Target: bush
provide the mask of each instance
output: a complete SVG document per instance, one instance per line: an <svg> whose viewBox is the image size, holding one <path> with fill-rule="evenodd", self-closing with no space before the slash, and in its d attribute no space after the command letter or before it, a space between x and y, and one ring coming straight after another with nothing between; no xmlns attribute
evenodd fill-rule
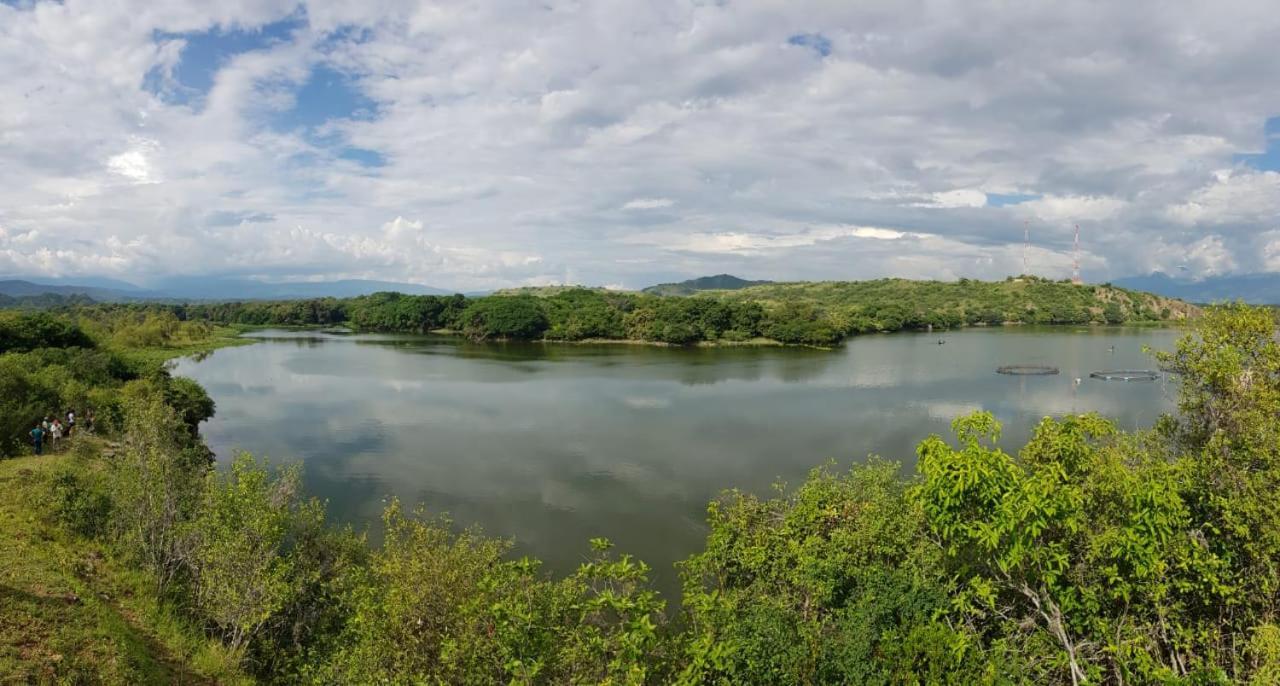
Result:
<svg viewBox="0 0 1280 686"><path fill-rule="evenodd" d="M273 615L286 605L294 591L289 582L292 575L292 560L282 553L297 504L300 471L296 468L283 470L273 476L249 454L243 453L234 460L228 474L209 473L201 501L186 533L191 543L190 567L193 575L196 607L227 640L233 651L238 651L264 627Z"/></svg>
<svg viewBox="0 0 1280 686"><path fill-rule="evenodd" d="M686 612L690 625L682 683L979 683L984 662L955 649L971 639L934 619L948 607L946 577L938 551L927 543L922 513L908 497L896 465L873 461L842 476L820 468L794 493L766 501L733 491L709 507L709 532L706 550L682 563Z"/></svg>
<svg viewBox="0 0 1280 686"><path fill-rule="evenodd" d="M363 578L368 564L369 552L365 539L348 528L337 528L326 524L324 506L315 500L300 503L293 513L280 553L288 558L284 582L289 591L288 596L260 629L249 646L247 661L262 677L285 682L322 681L323 668L337 651L349 621L355 614L356 589Z"/></svg>
<svg viewBox="0 0 1280 686"><path fill-rule="evenodd" d="M566 580L555 582L539 572L535 561L504 559L511 543L484 537L472 530L454 534L447 520L425 518L420 512L407 516L394 501L384 513L386 535L383 547L372 556L366 578L354 590L353 612L339 650L324 671L323 681L346 683L646 683L661 651L661 603L647 584L647 567L624 556L616 559L607 554L608 542L594 541L597 555Z"/></svg>
<svg viewBox="0 0 1280 686"><path fill-rule="evenodd" d="M50 510L55 520L70 531L89 538L98 537L107 531L111 515L112 501L105 491L84 474L70 470L64 469L55 473L49 481L49 491Z"/></svg>
<svg viewBox="0 0 1280 686"><path fill-rule="evenodd" d="M164 397L166 404L174 410L182 425L193 438L197 435L199 424L213 416L215 412L215 404L203 387L193 380L183 377L164 378Z"/></svg>
<svg viewBox="0 0 1280 686"><path fill-rule="evenodd" d="M34 366L25 355L1 355L0 360L0 456L14 455L30 448L29 433L42 418L62 407L62 398L50 376Z"/></svg>
<svg viewBox="0 0 1280 686"><path fill-rule="evenodd" d="M336 683L387 683L399 680L414 682L460 683L469 671L474 677L488 673L494 682L507 671L506 663L519 659L520 655L504 655L498 644L501 637L486 616L505 592L521 587L539 594L546 593L525 570L501 559L510 544L467 532L456 536L450 533L448 522L406 516L394 501L384 513L385 534L383 548L372 556L366 581L355 589L353 614L342 648L329 668ZM549 615L548 607L539 607L529 621ZM525 647L534 649L540 642L530 640Z"/></svg>
<svg viewBox="0 0 1280 686"><path fill-rule="evenodd" d="M192 550L189 525L203 496L205 474L209 468L207 450L184 432L174 430L182 425L176 413L156 395L142 395L126 401L124 412L124 437L109 473L116 515L112 524L123 551L155 576L161 591L184 578ZM134 388L146 389L146 384Z"/></svg>

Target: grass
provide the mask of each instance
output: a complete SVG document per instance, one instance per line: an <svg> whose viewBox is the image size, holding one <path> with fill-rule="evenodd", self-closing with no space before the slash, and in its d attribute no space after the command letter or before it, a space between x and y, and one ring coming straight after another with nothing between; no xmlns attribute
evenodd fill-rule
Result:
<svg viewBox="0 0 1280 686"><path fill-rule="evenodd" d="M219 326L214 328L211 336L193 342L149 347L132 347L122 351L122 354L146 364L161 365L173 359L187 356L207 354L220 348L255 344L255 339L241 337L242 333L252 328L241 326Z"/></svg>
<svg viewBox="0 0 1280 686"><path fill-rule="evenodd" d="M106 544L74 535L52 522L48 496L50 479L63 470L92 470L109 468L109 462L95 458L107 444L93 437L78 437L73 452L0 460L0 530L0 684L17 683L56 684L70 683L151 684L253 683L237 668L237 657L228 653L220 641L210 639L159 598L149 575L120 561ZM253 343L251 339L239 338L240 328L218 327L209 338L187 344L128 349L124 354L156 366L176 357L207 353L219 348Z"/></svg>
<svg viewBox="0 0 1280 686"><path fill-rule="evenodd" d="M51 521L47 508L48 483L52 476L101 446L87 438L75 457L68 453L0 460L0 488L6 495L0 502L0 683L59 684L63 683L152 684L249 683L219 642L205 638L197 627L190 626L176 611L159 600L147 575L116 560L104 544L72 535Z"/></svg>

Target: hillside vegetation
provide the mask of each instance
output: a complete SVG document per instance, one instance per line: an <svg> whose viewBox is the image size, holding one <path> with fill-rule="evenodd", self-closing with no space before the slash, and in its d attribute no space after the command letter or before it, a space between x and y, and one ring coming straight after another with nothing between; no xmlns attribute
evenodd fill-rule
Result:
<svg viewBox="0 0 1280 686"><path fill-rule="evenodd" d="M383 515L387 533L380 545L326 523L325 505L301 492L299 467L274 467L245 454L226 469L214 469L195 427L215 409L198 384L169 377L158 363L120 337L135 321L84 330L66 317L8 315L0 365L24 374L0 396L19 427L37 421L43 408L90 401L100 410L96 436L73 436L69 452L0 462L0 480L9 494L0 510L0 672L14 682L119 684L257 680L265 683L772 684L1272 684L1280 682L1280 517L1280 344L1272 311L1233 306L1210 311L1158 364L1179 375L1177 412L1149 430L1127 433L1097 414L1045 418L1020 450L1005 452L994 416L982 411L955 419L953 437L923 436L912 472L876 459L844 471L821 466L800 486L766 497L731 490L708 506L706 548L680 564L684 602L673 608L649 586L648 567L599 540L584 542L584 561L575 573L553 578L534 560L511 556L511 544L392 501ZM200 327L178 326L183 336L199 336ZM28 452L11 439L7 451Z"/></svg>
<svg viewBox="0 0 1280 686"><path fill-rule="evenodd" d="M1109 285L1080 285L1031 277L1022 277L993 282L965 279L953 282L896 279L844 282L802 282L769 284L728 291L707 291L698 294L702 297L758 302L777 307L790 303L811 303L853 319L874 320L881 328L901 318L906 328L927 324L947 328L961 325L1017 323L1048 324L1119 323L1141 321L1180 321L1196 315L1199 309L1176 299L1116 287ZM854 328L865 328L865 323Z"/></svg>
<svg viewBox="0 0 1280 686"><path fill-rule="evenodd" d="M766 280L751 281L727 274L721 274L690 279L680 282L659 284L645 288L642 292L654 295L690 295L700 291L713 290L735 290L753 286L763 285L773 283Z"/></svg>

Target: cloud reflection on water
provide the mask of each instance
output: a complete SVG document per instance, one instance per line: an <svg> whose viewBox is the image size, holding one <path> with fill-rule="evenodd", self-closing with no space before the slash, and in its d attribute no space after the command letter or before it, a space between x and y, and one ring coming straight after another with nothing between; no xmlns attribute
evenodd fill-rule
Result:
<svg viewBox="0 0 1280 686"><path fill-rule="evenodd" d="M518 550L536 554L561 572L581 561L588 537L605 535L652 564L662 585L674 588L673 562L701 545L705 503L724 488L738 487L762 493L778 478L792 483L829 458L846 465L874 453L912 465L916 442L931 433L946 434L954 416L984 407L1006 422L1004 445L1014 451L1041 416L1092 410L1115 417L1125 428L1148 424L1170 407L1158 384L1071 383L1095 368L1150 366L1140 346L1168 347L1177 333L1164 330L1023 331L972 330L946 334L947 345L937 345L937 336L907 334L858 338L839 351L745 348L682 350L644 347L523 344L479 346L451 339L340 336L275 336L257 345L222 350L201 362L183 361L176 370L207 385L219 412L202 430L222 460L239 447L280 460L301 459L310 491L328 500L335 517L360 524L374 522L390 494L451 514L460 525L481 524L489 533L516 538ZM1008 377L994 374L995 366L1012 362L1045 361L1062 366L1064 374L1050 377Z"/></svg>

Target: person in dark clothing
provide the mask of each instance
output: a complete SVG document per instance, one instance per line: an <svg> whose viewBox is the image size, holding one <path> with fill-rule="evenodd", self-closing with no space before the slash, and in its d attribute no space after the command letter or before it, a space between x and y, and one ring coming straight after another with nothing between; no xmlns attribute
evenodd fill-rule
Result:
<svg viewBox="0 0 1280 686"><path fill-rule="evenodd" d="M33 442L33 446L35 455L42 455L45 432L41 425L38 423L30 432Z"/></svg>

